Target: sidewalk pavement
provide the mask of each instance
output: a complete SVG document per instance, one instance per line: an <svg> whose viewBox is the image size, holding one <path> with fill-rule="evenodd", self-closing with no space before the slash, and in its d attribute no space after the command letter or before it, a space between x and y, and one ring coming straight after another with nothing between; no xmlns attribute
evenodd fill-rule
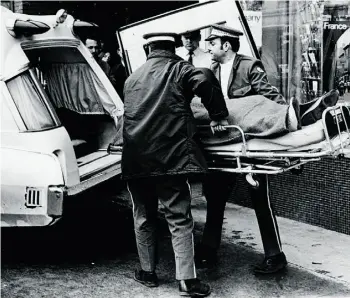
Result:
<svg viewBox="0 0 350 298"><path fill-rule="evenodd" d="M350 287L350 236L281 217L277 217L282 244L283 249L290 265L307 271L317 276L339 282ZM257 222L254 210L227 202L225 213L222 243L226 242L245 247L257 252L263 253L263 249ZM199 225L204 224L206 213L206 204L203 197L197 196L192 203L193 206L192 210L194 219Z"/></svg>
<svg viewBox="0 0 350 298"><path fill-rule="evenodd" d="M105 189L104 193L96 191L89 195L99 204L89 204L85 195L68 209L65 218L55 226L47 229L35 228L8 230L2 236L1 259L1 298L36 298L40 297L89 298L175 298L179 297L178 284L175 278L174 255L171 244L171 237L165 220L159 220L159 263L156 270L161 283L158 288L148 288L133 280L134 269L139 266L139 259L136 251L131 208L125 208L131 204L127 191L121 200L117 199L105 201L101 200L101 193L108 196ZM212 286L211 298L250 298L350 297L350 236L341 234L283 218L278 218L283 246L289 262L286 270L280 273L266 276L253 275L251 266L261 261L263 257L261 241L255 216L253 210L229 203L226 208L223 237L219 252L219 262L217 268L211 270L197 269L198 277ZM206 213L206 203L198 190L194 189L193 214L195 222L194 239L198 244L205 221Z"/></svg>

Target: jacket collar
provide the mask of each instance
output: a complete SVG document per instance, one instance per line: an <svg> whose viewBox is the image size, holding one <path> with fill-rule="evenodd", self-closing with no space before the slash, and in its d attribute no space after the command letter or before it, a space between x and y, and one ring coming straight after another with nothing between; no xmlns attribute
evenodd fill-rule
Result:
<svg viewBox="0 0 350 298"><path fill-rule="evenodd" d="M233 63L232 68L229 79L228 84L228 89L229 89L236 74L237 69L242 58L242 57L240 54L236 53ZM216 62L214 62L211 67L212 70L219 81L221 82L220 73L220 63Z"/></svg>
<svg viewBox="0 0 350 298"><path fill-rule="evenodd" d="M236 71L241 60L242 56L239 54L237 52L234 58L233 66L232 68Z"/></svg>
<svg viewBox="0 0 350 298"><path fill-rule="evenodd" d="M235 76L236 76L236 72L241 59L239 55L239 54L236 53L234 59L232 66L232 70L231 70L228 82L228 91L230 87Z"/></svg>
<svg viewBox="0 0 350 298"><path fill-rule="evenodd" d="M156 50L152 52L151 52L147 58L147 60L154 58L166 58L178 60L183 60L182 58L171 52L166 50Z"/></svg>

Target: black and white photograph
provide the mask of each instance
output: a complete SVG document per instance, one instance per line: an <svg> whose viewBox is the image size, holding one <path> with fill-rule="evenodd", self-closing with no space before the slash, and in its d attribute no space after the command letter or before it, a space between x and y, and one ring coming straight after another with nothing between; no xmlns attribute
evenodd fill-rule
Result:
<svg viewBox="0 0 350 298"><path fill-rule="evenodd" d="M350 0L327 0L109 1L49 1L1 0L0 31L0 112L1 292L2 298L155 298L194 297L247 298L350 297Z"/></svg>

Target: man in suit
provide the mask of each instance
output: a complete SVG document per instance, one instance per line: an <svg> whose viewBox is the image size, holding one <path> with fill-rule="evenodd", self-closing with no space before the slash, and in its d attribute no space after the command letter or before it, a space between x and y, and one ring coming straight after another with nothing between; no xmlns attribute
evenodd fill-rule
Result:
<svg viewBox="0 0 350 298"><path fill-rule="evenodd" d="M121 100L123 101L123 88L126 78L127 78L125 69L122 63L121 64L121 59L118 53L111 55L111 53L104 51L100 41L93 37L88 37L85 41L85 45L89 50L93 57L104 72L107 76L110 81L117 92Z"/></svg>
<svg viewBox="0 0 350 298"><path fill-rule="evenodd" d="M103 58L104 54L101 58L100 56L102 52L100 42L96 39L92 37L88 37L85 41L85 45L88 49L92 55L93 57L108 77L109 76L110 68L110 67L107 61L106 62Z"/></svg>
<svg viewBox="0 0 350 298"><path fill-rule="evenodd" d="M184 47L177 51L177 55L178 55L185 60L189 61L190 63L196 67L205 68L210 68L212 62L210 54L199 47L201 36L200 30L195 30L187 31L181 34L181 40Z"/></svg>

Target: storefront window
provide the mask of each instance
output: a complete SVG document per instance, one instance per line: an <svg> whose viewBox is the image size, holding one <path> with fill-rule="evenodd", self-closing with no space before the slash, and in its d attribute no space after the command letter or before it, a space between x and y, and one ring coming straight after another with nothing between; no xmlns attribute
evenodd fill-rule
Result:
<svg viewBox="0 0 350 298"><path fill-rule="evenodd" d="M301 102L309 101L329 90L335 88L339 89L340 93L346 94L349 77L350 58L349 54L350 32L350 0L330 1L319 0L285 1L248 1L241 0L241 4L258 47L261 42L261 58L265 66L270 82L279 89L282 94L288 99L294 96ZM261 11L262 23L258 26L257 19L250 15ZM259 35L259 26L261 26L261 39Z"/></svg>
<svg viewBox="0 0 350 298"><path fill-rule="evenodd" d="M346 96L349 97L350 88L346 88L350 85L349 75L350 57L349 53L350 37L350 1L325 1L324 5L323 20L323 51L324 55L323 62L323 80L325 89L338 89L342 97Z"/></svg>
<svg viewBox="0 0 350 298"><path fill-rule="evenodd" d="M250 28L250 30L252 34L257 47L261 50L262 40L262 6L264 1L250 0L241 0L240 3L246 19Z"/></svg>
<svg viewBox="0 0 350 298"><path fill-rule="evenodd" d="M322 14L322 6L319 1L264 1L262 8L262 38L264 42L262 46L262 59L267 71L271 83L276 86L287 99L294 97L298 98L302 102L309 101L322 93L321 74L321 44L322 32L321 28Z"/></svg>

